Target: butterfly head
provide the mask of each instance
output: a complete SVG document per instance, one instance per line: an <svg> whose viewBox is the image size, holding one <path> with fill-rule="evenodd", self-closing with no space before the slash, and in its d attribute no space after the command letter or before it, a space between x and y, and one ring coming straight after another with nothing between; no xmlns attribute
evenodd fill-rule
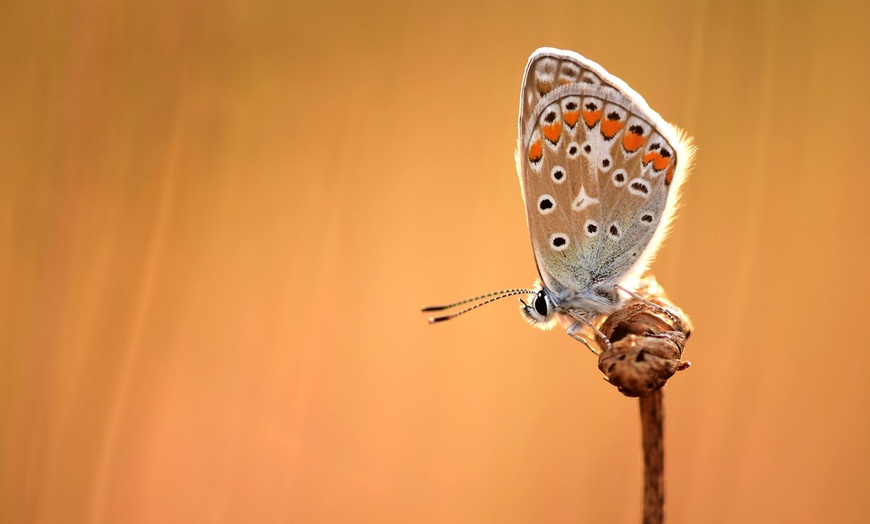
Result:
<svg viewBox="0 0 870 524"><path fill-rule="evenodd" d="M521 305L520 310L526 320L531 324L544 329L550 329L553 325L555 320L556 306L547 289L540 285L537 285L535 291L530 296L528 302L520 298Z"/></svg>
<svg viewBox="0 0 870 524"><path fill-rule="evenodd" d="M600 283L585 289L567 288L554 291L538 282L530 294L528 302L520 298L521 305L520 310L525 319L531 324L542 329L548 330L560 323L569 326L576 322L580 318L590 318L603 314L609 314L619 308L621 301L613 284L605 283Z"/></svg>

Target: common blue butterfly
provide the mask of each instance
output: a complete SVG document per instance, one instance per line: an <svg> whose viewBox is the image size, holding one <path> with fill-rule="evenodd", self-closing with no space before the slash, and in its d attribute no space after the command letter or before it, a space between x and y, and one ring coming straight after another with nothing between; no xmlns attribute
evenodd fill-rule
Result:
<svg viewBox="0 0 870 524"><path fill-rule="evenodd" d="M531 323L546 330L560 323L571 336L590 346L583 331L586 326L597 332L595 322L600 316L615 313L626 301L620 291L641 299L644 273L669 229L677 203L679 188L686 177L694 149L688 137L661 118L633 89L594 62L574 52L542 47L531 54L524 74L519 111L519 137L516 159L532 247L540 278L533 289L510 289L443 306L429 307L423 311L437 311L482 300L484 301L454 314L429 319L434 322L450 319L497 299L520 294L530 294L529 302L521 300L521 313Z"/></svg>

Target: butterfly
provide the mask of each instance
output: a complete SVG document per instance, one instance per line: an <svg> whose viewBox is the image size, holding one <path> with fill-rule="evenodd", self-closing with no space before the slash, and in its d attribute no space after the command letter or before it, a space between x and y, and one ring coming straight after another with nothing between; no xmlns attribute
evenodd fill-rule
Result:
<svg viewBox="0 0 870 524"><path fill-rule="evenodd" d="M453 314L429 319L431 323L449 319L510 295L529 294L528 302L520 298L522 314L527 321L545 330L561 324L569 335L589 346L586 327L599 334L595 321L622 308L627 296L641 299L644 274L671 225L682 183L685 179L695 150L689 137L663 120L632 88L594 62L574 52L544 47L531 54L522 81L518 126L519 134L516 161L534 257L540 278L532 289L509 289L442 306L427 307L423 311L438 311L483 300L479 303Z"/></svg>

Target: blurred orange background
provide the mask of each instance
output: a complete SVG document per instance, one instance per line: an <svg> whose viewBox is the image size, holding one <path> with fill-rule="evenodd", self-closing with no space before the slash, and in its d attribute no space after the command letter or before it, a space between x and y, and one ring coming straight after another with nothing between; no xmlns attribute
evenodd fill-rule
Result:
<svg viewBox="0 0 870 524"><path fill-rule="evenodd" d="M594 355L561 332L542 333L525 325L512 298L443 325L429 326L418 307L531 283L536 276L513 162L519 89L528 54L544 44L579 51L628 82L666 119L694 134L699 153L674 230L652 269L671 297L691 315L697 327L685 354L694 367L674 377L665 390L669 513L671 522L854 522L870 520L870 345L868 337L870 186L865 128L870 118L870 8L868 2L723 2L475 3L235 2L5 2L0 19L0 180L0 519L4 522L638 522L640 513L641 465L638 405L601 380Z"/></svg>

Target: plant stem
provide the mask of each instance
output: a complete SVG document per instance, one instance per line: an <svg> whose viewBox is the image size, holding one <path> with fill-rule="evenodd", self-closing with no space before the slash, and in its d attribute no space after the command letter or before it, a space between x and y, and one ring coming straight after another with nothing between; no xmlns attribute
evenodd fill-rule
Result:
<svg viewBox="0 0 870 524"><path fill-rule="evenodd" d="M646 297L638 296L602 321L596 340L602 349L598 365L608 381L626 396L639 398L644 462L643 524L662 524L664 520L665 490L664 482L663 385L677 372L687 369L690 363L682 360L683 348L692 329L691 322L682 310L666 299L663 289L650 276L643 291Z"/></svg>
<svg viewBox="0 0 870 524"><path fill-rule="evenodd" d="M639 398L642 434L642 443L644 459L643 524L662 524L664 520L665 492L664 479L663 397L662 389L659 389Z"/></svg>

